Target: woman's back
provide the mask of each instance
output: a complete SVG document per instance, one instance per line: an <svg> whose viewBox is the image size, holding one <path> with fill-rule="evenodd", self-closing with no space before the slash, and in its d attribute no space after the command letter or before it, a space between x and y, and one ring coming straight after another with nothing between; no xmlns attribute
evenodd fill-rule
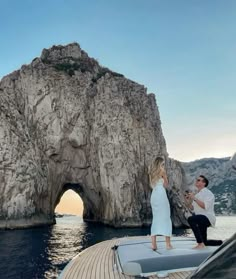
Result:
<svg viewBox="0 0 236 279"><path fill-rule="evenodd" d="M165 179L161 178L155 182L152 192L151 197L151 204L153 216L153 220L151 230L151 235L159 235L157 234L163 235L170 236L172 227L170 217L170 208L169 201L167 195L166 190L163 184Z"/></svg>
<svg viewBox="0 0 236 279"><path fill-rule="evenodd" d="M153 189L158 186L163 186L164 181L162 177L160 179L159 177L156 181L156 183L155 181L153 185L151 185L152 189Z"/></svg>
<svg viewBox="0 0 236 279"><path fill-rule="evenodd" d="M152 213L153 217L151 229L152 247L153 251L157 249L156 240L156 235L162 235L166 236L166 245L167 249L171 248L170 238L172 231L172 226L170 216L170 207L165 188L168 184L168 180L166 175L164 159L158 155L148 168L149 177L150 181L150 185L152 189L151 200Z"/></svg>

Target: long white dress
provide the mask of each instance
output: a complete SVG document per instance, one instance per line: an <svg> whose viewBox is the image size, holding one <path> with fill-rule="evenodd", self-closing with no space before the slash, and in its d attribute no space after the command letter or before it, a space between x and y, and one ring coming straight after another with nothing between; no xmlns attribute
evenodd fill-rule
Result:
<svg viewBox="0 0 236 279"><path fill-rule="evenodd" d="M171 236L172 232L172 225L170 215L170 206L168 198L166 192L166 190L163 185L164 181L163 179L159 179L156 183L153 189L151 196L151 205L153 217L151 228L151 234L152 236L156 235Z"/></svg>

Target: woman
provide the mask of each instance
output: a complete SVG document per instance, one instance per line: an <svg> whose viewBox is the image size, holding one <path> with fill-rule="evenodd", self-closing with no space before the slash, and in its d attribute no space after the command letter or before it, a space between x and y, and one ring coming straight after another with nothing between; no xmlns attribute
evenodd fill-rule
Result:
<svg viewBox="0 0 236 279"><path fill-rule="evenodd" d="M166 173L164 167L164 159L161 157L157 157L149 168L149 176L151 188L153 189L151 196L151 205L152 209L153 219L151 227L151 231L152 249L157 251L156 236L161 235L165 236L166 244L166 249L171 249L173 248L171 244L170 239L172 232L172 225L170 217L170 207L166 192L166 188L168 184Z"/></svg>

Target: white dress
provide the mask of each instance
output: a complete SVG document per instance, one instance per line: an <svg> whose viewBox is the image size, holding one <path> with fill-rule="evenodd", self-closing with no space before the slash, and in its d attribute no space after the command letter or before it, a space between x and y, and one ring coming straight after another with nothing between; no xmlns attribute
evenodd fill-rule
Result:
<svg viewBox="0 0 236 279"><path fill-rule="evenodd" d="M166 190L163 185L164 180L163 179L159 179L156 183L153 189L151 196L151 203L153 218L151 228L151 234L152 236L156 235L171 236L172 232L172 225L170 215L170 207L168 198L166 192Z"/></svg>

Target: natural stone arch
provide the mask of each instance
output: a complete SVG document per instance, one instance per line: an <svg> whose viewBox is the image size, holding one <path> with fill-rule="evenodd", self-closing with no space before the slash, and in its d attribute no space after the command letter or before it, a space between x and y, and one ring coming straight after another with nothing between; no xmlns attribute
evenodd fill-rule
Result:
<svg viewBox="0 0 236 279"><path fill-rule="evenodd" d="M61 189L61 192L58 192L53 206L54 210L59 203L64 194L69 190L73 190L76 194L78 194L81 199L83 203L83 219L86 221L97 221L98 223L100 215L98 213L99 206L98 205L102 199L100 190L95 199L94 196L88 196L88 194L84 190L86 186L87 185L83 185L80 183L66 183L60 188L58 189ZM91 199L94 198L93 200Z"/></svg>
<svg viewBox="0 0 236 279"><path fill-rule="evenodd" d="M121 75L100 66L97 61L91 58L76 44L71 44L67 46L55 46L48 50L43 50L41 57L34 59L30 65L25 65L19 70L3 78L0 84L0 137L1 141L0 158L1 163L0 176L0 227L5 228L25 227L53 223L55 204L65 184L77 184L82 185L80 194L83 198L85 206L84 218L89 220L96 221L115 226L140 226L151 222L150 199L150 189L148 183L147 169L150 163L157 154L167 157L166 145L162 132L159 114L154 94L147 94L145 87L125 78ZM174 185L180 187L182 180L181 173L178 168L172 170L179 179Z"/></svg>

